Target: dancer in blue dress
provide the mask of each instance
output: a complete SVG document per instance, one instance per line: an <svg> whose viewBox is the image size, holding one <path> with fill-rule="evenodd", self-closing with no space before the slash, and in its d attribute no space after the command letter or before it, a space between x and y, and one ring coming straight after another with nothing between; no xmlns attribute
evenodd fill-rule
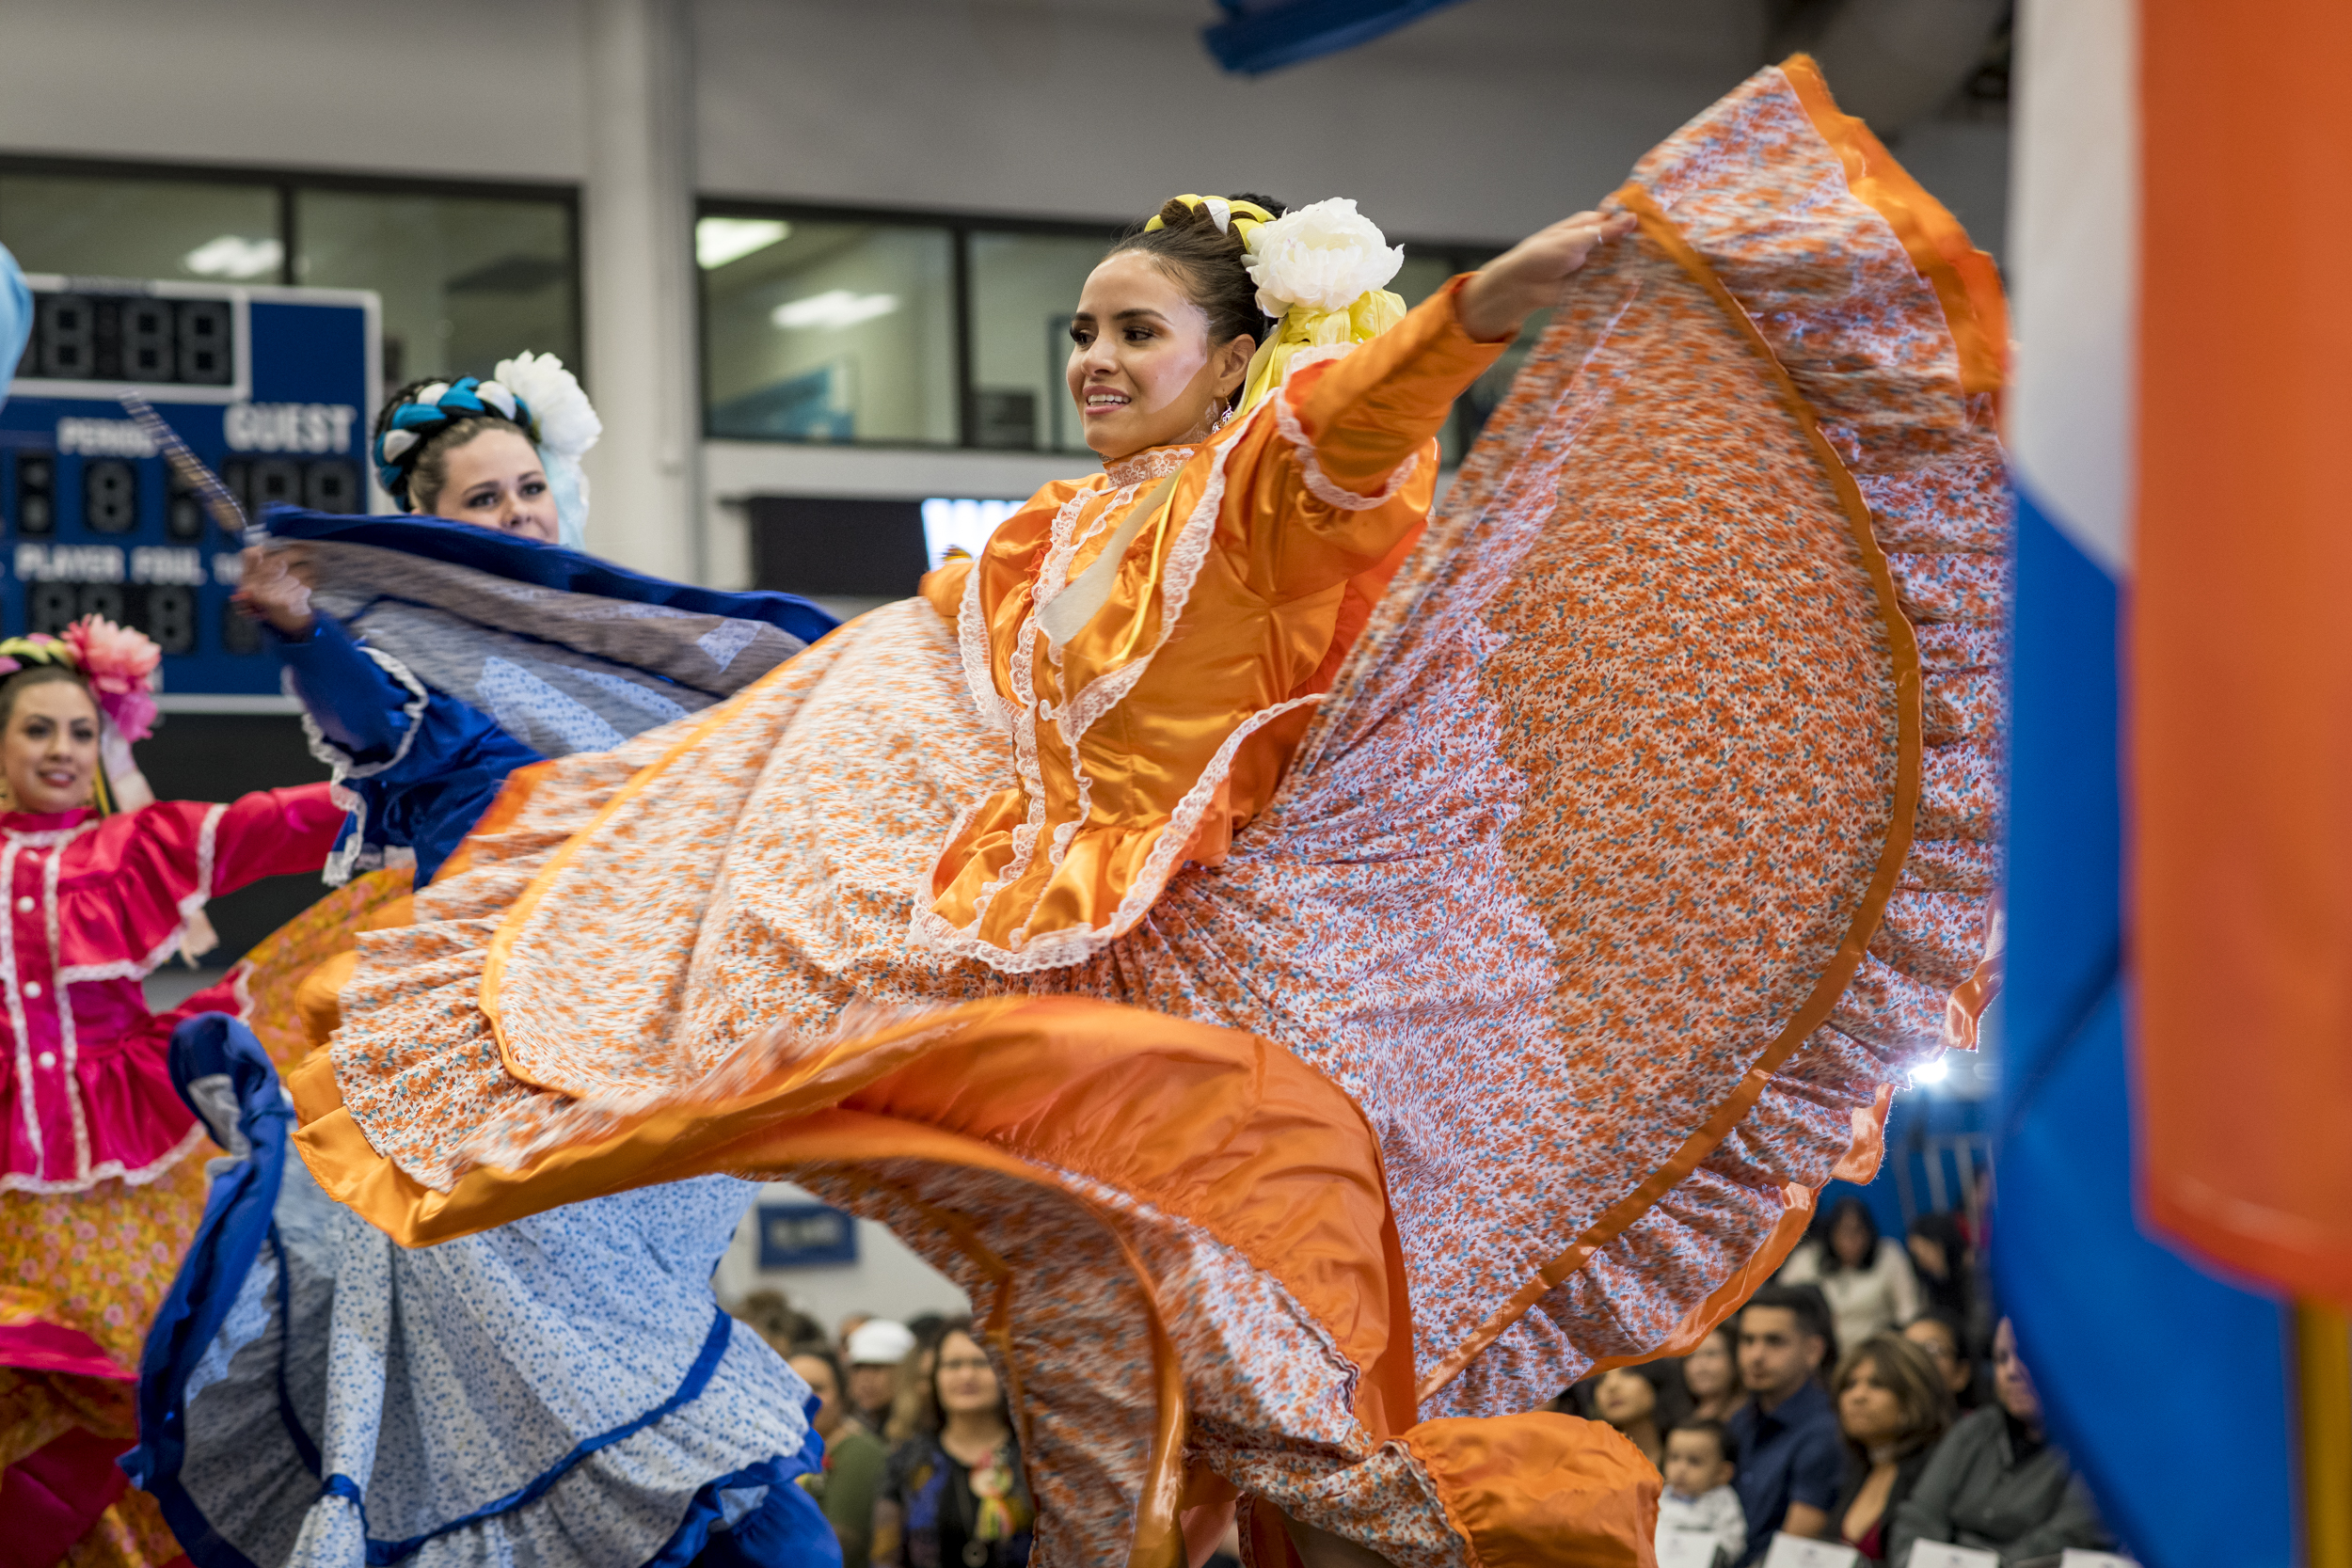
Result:
<svg viewBox="0 0 2352 1568"><path fill-rule="evenodd" d="M173 1040L173 1081L223 1147L204 1223L147 1345L140 1389L141 1445L123 1464L154 1495L198 1568L527 1563L542 1568L838 1563L833 1532L795 1479L821 1464L804 1384L771 1349L718 1309L708 1279L757 1186L712 1176L566 1208L448 1245L408 1251L323 1194L284 1147L290 1115L271 1057L244 1021L212 1013L185 1024ZM567 372L526 355L489 380L422 384L394 397L377 425L378 477L405 509L460 521L273 513L266 544L247 552L243 603L269 627L318 753L351 810L329 878L412 864L416 886L432 880L515 768L619 741L721 701L833 626L816 607L782 594L710 593L635 576L560 546L580 536L578 457L596 422ZM322 966L303 989L324 991L329 1020L342 967Z"/></svg>

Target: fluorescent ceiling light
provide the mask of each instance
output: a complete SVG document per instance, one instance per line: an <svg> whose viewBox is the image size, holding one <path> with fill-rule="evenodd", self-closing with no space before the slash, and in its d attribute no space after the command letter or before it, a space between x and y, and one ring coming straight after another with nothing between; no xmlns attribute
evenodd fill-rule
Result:
<svg viewBox="0 0 2352 1568"><path fill-rule="evenodd" d="M791 231L790 223L778 219L717 216L698 219L695 230L695 245L698 266L707 270L724 266L786 239Z"/></svg>
<svg viewBox="0 0 2352 1568"><path fill-rule="evenodd" d="M1940 1056L1923 1064L1914 1069L1911 1074L1911 1081L1915 1085L1928 1085L1944 1082L1949 1075L1949 1063L1944 1056Z"/></svg>
<svg viewBox="0 0 2352 1568"><path fill-rule="evenodd" d="M245 280L277 273L283 260L283 246L278 238L252 238L225 234L209 241L183 256L182 267L197 276Z"/></svg>
<svg viewBox="0 0 2352 1568"><path fill-rule="evenodd" d="M891 294L858 294L847 290L833 290L777 307L771 316L775 325L788 329L818 328L844 328L898 309L898 297Z"/></svg>

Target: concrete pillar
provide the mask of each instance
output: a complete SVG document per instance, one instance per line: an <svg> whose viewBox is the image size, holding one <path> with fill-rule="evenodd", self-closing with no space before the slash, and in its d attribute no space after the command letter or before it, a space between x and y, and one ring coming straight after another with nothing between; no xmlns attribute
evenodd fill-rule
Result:
<svg viewBox="0 0 2352 1568"><path fill-rule="evenodd" d="M592 486L587 548L616 562L666 578L699 582L706 572L699 477L700 424L696 382L691 8L689 0L582 0L586 24L588 174L582 203L586 388L603 420L605 435L585 462Z"/></svg>

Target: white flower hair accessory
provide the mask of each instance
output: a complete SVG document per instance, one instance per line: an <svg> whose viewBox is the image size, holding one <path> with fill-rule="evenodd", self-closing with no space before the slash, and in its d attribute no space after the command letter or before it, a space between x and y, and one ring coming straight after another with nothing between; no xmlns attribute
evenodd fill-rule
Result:
<svg viewBox="0 0 2352 1568"><path fill-rule="evenodd" d="M595 446L602 432L601 422L575 376L557 356L526 353L500 362L493 372L494 384L526 401L537 418L542 449L578 458Z"/></svg>
<svg viewBox="0 0 2352 1568"><path fill-rule="evenodd" d="M1246 266L1261 310L1279 319L1253 354L1233 414L1247 415L1283 383L1300 353L1310 350L1342 352L1391 327L1406 314L1403 299L1383 288L1403 265L1403 246L1389 246L1379 228L1359 213L1351 198L1327 198L1256 225L1245 231Z"/></svg>
<svg viewBox="0 0 2352 1568"><path fill-rule="evenodd" d="M590 488L580 459L596 445L602 432L601 421L574 375L557 356L527 352L497 364L492 376L501 388L520 397L537 416L539 454L557 503L561 542L571 548L582 547Z"/></svg>
<svg viewBox="0 0 2352 1568"><path fill-rule="evenodd" d="M1367 293L1383 288L1404 264L1403 246L1390 247L1378 227L1359 213L1353 198L1334 198L1298 208L1257 228L1247 236L1248 272L1257 287L1257 304L1268 316L1280 316L1298 307L1327 312L1344 309Z"/></svg>

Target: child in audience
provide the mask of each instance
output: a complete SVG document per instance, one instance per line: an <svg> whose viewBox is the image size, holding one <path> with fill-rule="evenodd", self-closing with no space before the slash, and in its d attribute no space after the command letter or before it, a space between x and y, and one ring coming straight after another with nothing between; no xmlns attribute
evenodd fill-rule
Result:
<svg viewBox="0 0 2352 1568"><path fill-rule="evenodd" d="M1661 1544L1667 1534L1687 1531L1713 1534L1719 1542L1722 1561L1737 1560L1746 1548L1746 1526L1742 1505L1731 1483L1735 1469L1728 1436L1720 1421L1692 1418L1677 1422L1667 1433L1662 1471L1666 1485L1660 1502L1657 1535Z"/></svg>

